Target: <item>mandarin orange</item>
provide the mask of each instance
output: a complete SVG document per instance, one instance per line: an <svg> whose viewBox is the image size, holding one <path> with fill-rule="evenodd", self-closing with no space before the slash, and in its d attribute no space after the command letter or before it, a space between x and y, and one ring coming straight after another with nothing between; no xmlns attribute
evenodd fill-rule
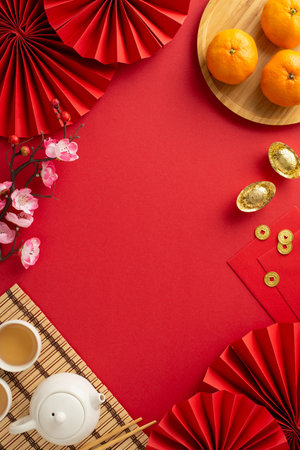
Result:
<svg viewBox="0 0 300 450"><path fill-rule="evenodd" d="M261 18L261 24L264 32L271 42L277 46L284 48L294 48L300 44L300 0L268 0L264 7Z"/></svg>
<svg viewBox="0 0 300 450"><path fill-rule="evenodd" d="M300 104L300 53L293 50L281 50L274 55L264 68L262 72L261 87L264 94L270 101L280 106L292 106Z"/></svg>
<svg viewBox="0 0 300 450"><path fill-rule="evenodd" d="M212 75L218 80L232 85L241 83L243 81L253 73L257 64L258 56L257 48L254 40L250 35L243 31L238 29L230 29L219 32L213 39L207 48L206 59L208 68Z"/></svg>

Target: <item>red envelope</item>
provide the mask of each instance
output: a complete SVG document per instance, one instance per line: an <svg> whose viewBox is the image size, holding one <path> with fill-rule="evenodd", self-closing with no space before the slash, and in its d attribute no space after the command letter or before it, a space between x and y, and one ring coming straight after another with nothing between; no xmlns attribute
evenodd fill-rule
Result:
<svg viewBox="0 0 300 450"><path fill-rule="evenodd" d="M300 261L300 255L296 255L297 252L295 248L289 255L279 255L277 251L278 233L283 229L289 229L295 234L300 228L300 211L295 205L288 213L283 215L274 223L270 225L271 235L267 240L263 241L255 239L230 259L228 263L233 270L248 288L257 300L275 322L293 322L299 320L300 314L300 308L295 308L295 301L296 293L291 295L292 287L287 288L288 280L292 273L294 287L298 285L298 293L300 290L300 276L297 277L297 269L296 261ZM269 271L265 267L271 267L272 261L272 257L276 253L276 261L281 261L281 265L277 268L269 269L279 273L281 280L278 286L271 288L265 285L264 280L265 273ZM272 256L265 256L267 262L262 256L272 251ZM281 269L285 263L285 270ZM293 259L294 263L289 262ZM286 279L285 283L282 279Z"/></svg>
<svg viewBox="0 0 300 450"><path fill-rule="evenodd" d="M276 288L282 296L288 302L290 307L293 311L298 320L300 320L300 277L299 273L300 261L300 230L294 235L293 246L293 250L287 255L283 255L278 252L276 248L270 250L258 258L258 260L266 272L274 271L278 273L280 277L280 281Z"/></svg>

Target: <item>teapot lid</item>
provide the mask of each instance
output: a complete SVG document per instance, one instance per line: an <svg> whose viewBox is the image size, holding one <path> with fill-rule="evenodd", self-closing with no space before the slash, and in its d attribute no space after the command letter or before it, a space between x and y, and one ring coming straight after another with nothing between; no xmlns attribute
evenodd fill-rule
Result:
<svg viewBox="0 0 300 450"><path fill-rule="evenodd" d="M81 403L74 395L66 393L57 393L50 395L41 403L38 414L38 420L41 428L49 437L59 439L67 439L77 434L83 425L85 417L84 409Z"/></svg>

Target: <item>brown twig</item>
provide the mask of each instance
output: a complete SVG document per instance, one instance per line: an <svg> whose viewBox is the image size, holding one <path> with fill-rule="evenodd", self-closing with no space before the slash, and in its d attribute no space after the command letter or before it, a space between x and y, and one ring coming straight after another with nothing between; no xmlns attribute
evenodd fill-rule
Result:
<svg viewBox="0 0 300 450"><path fill-rule="evenodd" d="M38 162L36 165L35 163L35 168L34 172L29 178L25 184L25 188L29 186L30 182L35 178L39 171L39 166L40 166Z"/></svg>
<svg viewBox="0 0 300 450"><path fill-rule="evenodd" d="M15 246L18 234L16 232L13 243L12 244L11 250L4 256L2 256L1 248L0 251L0 262L7 260L7 259L15 253L17 253L22 245L23 242L21 242L19 246L15 249Z"/></svg>
<svg viewBox="0 0 300 450"><path fill-rule="evenodd" d="M81 137L77 135L77 133L83 126L84 128L84 124L81 124L75 131L74 135L73 136L73 137L70 136L69 140L71 143L74 139L78 139Z"/></svg>

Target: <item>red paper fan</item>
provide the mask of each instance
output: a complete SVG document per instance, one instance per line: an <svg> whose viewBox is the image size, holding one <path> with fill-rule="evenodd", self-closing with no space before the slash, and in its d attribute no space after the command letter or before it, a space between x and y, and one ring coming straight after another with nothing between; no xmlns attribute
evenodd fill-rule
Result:
<svg viewBox="0 0 300 450"><path fill-rule="evenodd" d="M53 98L58 98L61 102L63 108L71 113L73 122L88 111L97 99L102 96L114 72L113 68L108 68L95 61L83 59L76 52L64 45L49 24L44 10L42 0L1 0L0 5L0 135L5 136L13 134L24 137L39 134L41 130L46 133L57 129L59 125L49 102Z"/></svg>
<svg viewBox="0 0 300 450"><path fill-rule="evenodd" d="M300 323L291 323L287 324L275 324L270 327L250 332L245 337L228 347L220 357L208 370L203 381L219 390L225 389L232 392L245 394L255 402L266 407L281 426L292 449L300 449L300 382Z"/></svg>
<svg viewBox="0 0 300 450"><path fill-rule="evenodd" d="M266 409L254 403L243 395L236 395L223 391L212 394L206 393L198 393L190 399L173 407L171 411L164 417L156 428L151 434L147 447L148 450L178 450L182 449L195 450L203 449L208 450L229 450L254 449L258 450L285 449L289 448L283 432L278 424Z"/></svg>
<svg viewBox="0 0 300 450"><path fill-rule="evenodd" d="M184 21L187 14L190 0L96 0L92 1L86 0L44 0L46 12L50 23L57 32L65 44L70 45L82 56L96 59L106 64L118 62L129 63L148 57L171 40Z"/></svg>

